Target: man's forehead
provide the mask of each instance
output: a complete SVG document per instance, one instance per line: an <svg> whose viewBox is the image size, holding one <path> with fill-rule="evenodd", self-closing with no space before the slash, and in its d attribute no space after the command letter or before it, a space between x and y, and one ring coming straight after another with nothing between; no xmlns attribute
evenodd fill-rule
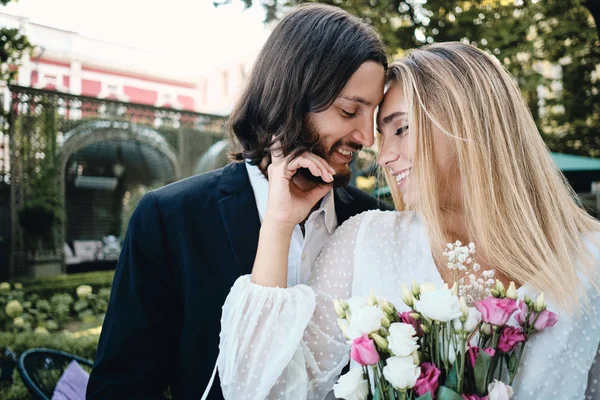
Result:
<svg viewBox="0 0 600 400"><path fill-rule="evenodd" d="M339 98L354 102L356 102L367 106L371 106L372 102L363 97L359 95L345 95L343 94L339 96Z"/></svg>

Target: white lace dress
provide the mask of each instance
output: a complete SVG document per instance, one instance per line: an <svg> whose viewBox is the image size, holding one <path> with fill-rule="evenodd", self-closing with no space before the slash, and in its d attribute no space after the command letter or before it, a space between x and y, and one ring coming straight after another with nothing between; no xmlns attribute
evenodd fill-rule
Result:
<svg viewBox="0 0 600 400"><path fill-rule="evenodd" d="M444 284L434 264L426 232L419 216L415 213L370 211L351 218L338 229L316 262L310 283L289 288L266 288L251 283L249 276L239 277L224 304L218 365L223 392L226 399L318 399L333 398L332 389L342 370L349 361L349 349L337 326L333 299L368 295L372 288L378 296L388 299L401 311L408 310L400 298L400 284L416 279L419 283L432 282L438 287ZM515 392L514 399L600 399L600 359L599 355L600 327L600 298L588 285L593 307L588 315L572 316L560 312L552 299L548 299L549 308L558 313L559 321L555 326L531 339L522 361L520 371L513 385ZM526 285L519 289L520 294L538 294Z"/></svg>

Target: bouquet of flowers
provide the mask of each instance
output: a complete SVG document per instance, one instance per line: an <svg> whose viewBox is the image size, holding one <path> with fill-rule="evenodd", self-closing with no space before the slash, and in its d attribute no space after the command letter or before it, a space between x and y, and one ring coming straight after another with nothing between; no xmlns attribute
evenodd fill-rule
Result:
<svg viewBox="0 0 600 400"><path fill-rule="evenodd" d="M372 399L376 400L431 399L449 400L508 399L513 395L512 384L515 378L526 344L531 337L558 322L556 314L548 310L542 293L534 301L526 295L519 300L515 285L512 281L507 289L499 280L494 279L494 271L482 271L479 275L480 266L474 262L475 245L465 246L458 242L448 245L444 254L454 278L454 287L435 288L432 284L413 282L410 288L402 284L402 300L410 310L400 314L389 301L376 297L372 292L369 298L359 297L334 302L340 328L351 345L351 358L362 367L352 369L340 378L334 388L336 398L355 400ZM509 321L514 314L517 324L510 326Z"/></svg>

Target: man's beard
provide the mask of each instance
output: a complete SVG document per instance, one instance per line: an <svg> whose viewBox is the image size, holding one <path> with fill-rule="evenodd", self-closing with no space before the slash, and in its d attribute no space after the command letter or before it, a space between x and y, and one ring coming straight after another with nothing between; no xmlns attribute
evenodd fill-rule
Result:
<svg viewBox="0 0 600 400"><path fill-rule="evenodd" d="M328 151L325 146L317 130L307 117L305 121L301 138L306 140L305 146L309 149L310 152L324 159L329 163L335 151L340 147L345 145L358 151L363 147L360 144L348 141L343 138L334 143ZM346 165L342 171L336 170L333 183L334 187L344 187L349 184L352 176L349 165ZM325 183L319 177L315 177L307 170L302 174L310 180Z"/></svg>

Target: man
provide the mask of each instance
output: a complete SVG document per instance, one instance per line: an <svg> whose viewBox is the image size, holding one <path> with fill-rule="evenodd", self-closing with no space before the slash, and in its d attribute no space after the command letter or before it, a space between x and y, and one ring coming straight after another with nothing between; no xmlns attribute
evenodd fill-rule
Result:
<svg viewBox="0 0 600 400"><path fill-rule="evenodd" d="M350 217L363 211L385 206L357 189L343 186L349 179L349 164L354 152L373 143L373 113L382 96L382 87L370 84L369 77L382 82L386 59L383 47L375 32L360 20L337 8L320 5L301 6L284 18L273 31L258 58L245 90L230 118L231 131L240 148L233 155L237 161L222 169L174 183L144 196L131 219L114 280L110 302L87 392L87 399L161 399L169 386L173 399L200 399L210 379L218 353L221 307L234 281L241 275L251 273L256 252L261 219L266 209L268 182L265 175L274 145L285 154L311 151L327 159L335 170L336 188L326 195L304 224L296 228L290 250L289 285L305 283L310 275L310 269L322 247L338 225ZM210 391L209 399L222 398L218 378ZM298 184L305 184L309 178L298 176ZM370 68L361 69L366 62Z"/></svg>

